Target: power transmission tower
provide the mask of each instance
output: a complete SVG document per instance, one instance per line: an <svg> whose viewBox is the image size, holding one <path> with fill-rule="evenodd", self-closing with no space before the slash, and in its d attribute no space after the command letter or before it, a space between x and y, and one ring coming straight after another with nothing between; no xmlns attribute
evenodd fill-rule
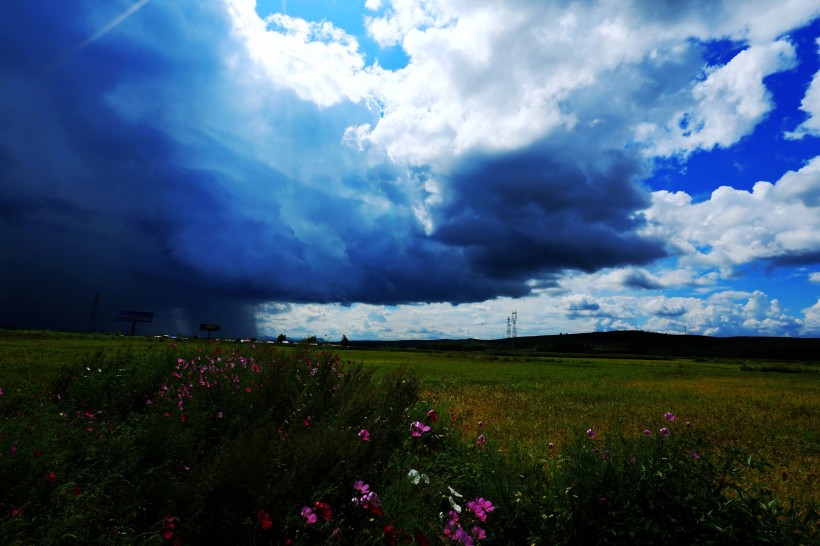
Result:
<svg viewBox="0 0 820 546"><path fill-rule="evenodd" d="M512 327L511 334L512 338L517 338L517 326L516 328L517 320L517 311L513 311L512 314Z"/></svg>
<svg viewBox="0 0 820 546"><path fill-rule="evenodd" d="M507 326L505 338L509 339L510 338L512 337L511 332L511 320L509 316L507 318Z"/></svg>

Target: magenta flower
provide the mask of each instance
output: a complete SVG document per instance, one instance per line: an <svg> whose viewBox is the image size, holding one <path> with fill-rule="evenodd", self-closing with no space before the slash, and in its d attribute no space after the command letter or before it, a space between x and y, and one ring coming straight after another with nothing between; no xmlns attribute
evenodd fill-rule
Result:
<svg viewBox="0 0 820 546"><path fill-rule="evenodd" d="M369 431L365 429L361 429L358 434L358 435L362 440L363 441L369 441L370 437L370 435Z"/></svg>
<svg viewBox="0 0 820 546"><path fill-rule="evenodd" d="M425 425L419 421L416 421L411 424L410 431L410 435L413 437L420 437L424 433L430 430L429 426Z"/></svg>
<svg viewBox="0 0 820 546"><path fill-rule="evenodd" d="M548 444L548 448L549 450L553 450L555 448L555 444L553 442L549 442Z"/></svg>
<svg viewBox="0 0 820 546"><path fill-rule="evenodd" d="M664 418L671 422L674 422L676 418L675 415L670 412L666 412L664 415Z"/></svg>
<svg viewBox="0 0 820 546"><path fill-rule="evenodd" d="M643 430L642 433L645 437L649 437L651 434L651 433L650 429L647 428Z"/></svg>
<svg viewBox="0 0 820 546"><path fill-rule="evenodd" d="M476 442L476 443L478 446L482 446L485 444L486 440L486 439L485 435L482 434L481 436L480 434Z"/></svg>
<svg viewBox="0 0 820 546"><path fill-rule="evenodd" d="M354 489L359 492L364 494L365 493L369 490L369 485L364 483L362 480L359 480L354 483Z"/></svg>
<svg viewBox="0 0 820 546"><path fill-rule="evenodd" d="M685 425L687 429L688 428L691 428L692 424L690 421L686 421Z"/></svg>
<svg viewBox="0 0 820 546"><path fill-rule="evenodd" d="M478 540L482 540L486 538L486 532L481 528L477 526L473 526L471 530L472 536Z"/></svg>
<svg viewBox="0 0 820 546"><path fill-rule="evenodd" d="M491 501L479 497L474 500L467 503L467 508L472 511L476 518L483 522L486 521L487 513L491 512L495 509Z"/></svg>
<svg viewBox="0 0 820 546"><path fill-rule="evenodd" d="M485 424L483 421L479 421L478 423L478 427L480 428L484 428Z"/></svg>
<svg viewBox="0 0 820 546"><path fill-rule="evenodd" d="M701 455L696 452L691 452L690 455L695 459L700 459L702 458Z"/></svg>
<svg viewBox="0 0 820 546"><path fill-rule="evenodd" d="M455 532L452 538L457 541L466 546L473 546L474 542L472 537L464 529L459 527Z"/></svg>
<svg viewBox="0 0 820 546"><path fill-rule="evenodd" d="M670 435L671 433L670 429L666 427L662 427L659 431L659 433L662 437L666 437Z"/></svg>
<svg viewBox="0 0 820 546"><path fill-rule="evenodd" d="M300 515L305 518L308 524L313 524L317 522L317 516L310 507L304 506L301 511Z"/></svg>
<svg viewBox="0 0 820 546"><path fill-rule="evenodd" d="M427 413L427 417L428 417L431 423L435 423L438 419L438 415L435 409L430 409Z"/></svg>
<svg viewBox="0 0 820 546"><path fill-rule="evenodd" d="M586 433L589 438L594 440L596 437L595 431L591 428L589 428L586 432Z"/></svg>

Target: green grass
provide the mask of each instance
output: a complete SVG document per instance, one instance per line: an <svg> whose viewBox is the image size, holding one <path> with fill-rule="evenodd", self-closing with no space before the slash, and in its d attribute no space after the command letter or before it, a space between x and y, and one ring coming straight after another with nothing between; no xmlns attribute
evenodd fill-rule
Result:
<svg viewBox="0 0 820 546"><path fill-rule="evenodd" d="M780 495L820 501L820 374L772 373L741 371L744 361L696 361L688 359L641 360L540 357L498 357L457 353L438 353L350 350L341 352L341 357L388 371L404 365L418 372L426 398L445 404L466 419L466 432L476 433L476 423L482 419L502 446L516 444L543 453L546 443L566 444L580 431L591 427L602 430L633 432L658 426L658 414L670 410L702 432L708 442L725 450L741 449L756 460L770 464L768 472L756 477ZM804 367L816 370L819 366L810 363Z"/></svg>
<svg viewBox="0 0 820 546"><path fill-rule="evenodd" d="M820 395L816 363L803 363L780 374L778 362L659 360L509 356L454 352L340 350L341 368L331 357L305 348L233 343L0 331L0 482L0 542L10 544L98 543L103 544L170 544L161 533L170 522L184 543L281 543L288 537L301 544L336 543L334 528L349 545L390 542L387 524L401 537L441 536L448 509L448 485L470 497L492 498L498 509L487 522L488 536L497 543L636 544L671 543L688 536L695 543L804 543L815 534L819 498ZM199 388L197 374L176 379L177 358L208 362L218 347L223 358L249 367L234 378L205 374L212 386ZM383 515L369 514L350 504L352 482L365 479L383 498ZM334 506L333 521L310 526L298 515L301 507L321 500ZM408 437L408 424L419 419L432 425L422 438ZM410 485L406 477L410 467L430 475L431 484ZM274 525L265 530L257 511L265 509ZM183 407L176 407L176 392L191 392ZM364 443L357 435L361 427L370 430L373 440ZM440 412L438 423L424 417L431 407ZM674 432L662 439L657 431L667 425ZM665 411L678 416L673 424L663 419ZM596 430L595 441L585 437L589 428ZM174 396L158 395L166 384ZM475 443L480 434L487 438L484 447Z"/></svg>

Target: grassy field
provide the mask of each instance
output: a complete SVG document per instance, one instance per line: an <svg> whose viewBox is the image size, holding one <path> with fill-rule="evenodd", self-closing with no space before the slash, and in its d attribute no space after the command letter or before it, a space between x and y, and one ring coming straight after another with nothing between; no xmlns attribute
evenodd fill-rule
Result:
<svg viewBox="0 0 820 546"><path fill-rule="evenodd" d="M443 420L453 422L454 432L468 446L483 434L489 451L537 466L542 462L571 452L586 430L594 430L602 447L610 440L640 438L645 430L654 436L668 423L662 416L668 412L676 416L675 430L697 432L703 439L703 457L718 462L740 453L745 464L738 470L747 482L770 492L776 497L816 508L820 505L820 369L817 362L789 363L731 360L570 358L561 356L496 355L474 352L443 352L337 349L340 358L386 378L401 369L419 381L420 408L437 408ZM0 331L0 452L17 451L16 436L55 419L56 408L64 408L69 399L54 400L56 391L83 401L83 408L107 404L126 419L137 419L134 409L117 401L130 398L144 406L144 394L156 391L162 367L172 365L176 355L213 351L215 344L204 341L74 335L54 333ZM250 343L221 342L221 351L246 350ZM298 355L299 347L269 347L284 354ZM120 391L94 394L95 384L106 391L116 387ZM212 410L203 410L202 419L212 419ZM225 398L222 402L233 408L238 402ZM79 386L64 387L65 377ZM91 378L76 382L78 372ZM94 368L105 366L95 380ZM206 459L202 450L191 456ZM379 403L389 405L389 396Z"/></svg>
<svg viewBox="0 0 820 546"><path fill-rule="evenodd" d="M536 457L544 455L548 441L560 445L587 428L613 433L637 434L645 428L656 429L662 425L658 417L668 411L702 431L716 450L741 449L759 463L770 465L759 477L782 497L820 499L820 364L804 364L805 373L783 373L740 371L745 361L642 360L512 356L504 357L465 354L351 350L340 353L344 358L385 369L406 366L418 371L426 396L448 406L475 425L481 419L502 448L529 449ZM757 360L752 367L766 366Z"/></svg>

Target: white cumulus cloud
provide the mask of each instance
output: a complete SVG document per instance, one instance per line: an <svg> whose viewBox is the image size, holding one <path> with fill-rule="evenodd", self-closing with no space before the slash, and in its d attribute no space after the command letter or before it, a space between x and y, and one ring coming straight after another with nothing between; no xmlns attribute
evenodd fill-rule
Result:
<svg viewBox="0 0 820 546"><path fill-rule="evenodd" d="M777 183L757 182L751 192L724 186L716 189L707 201L696 203L684 192L657 191L652 194L652 207L645 213L649 223L645 234L666 238L670 251L681 256L682 264L722 267L732 267L758 259L783 260L820 252L820 238L816 237L820 229L820 155L798 171L787 172Z"/></svg>
<svg viewBox="0 0 820 546"><path fill-rule="evenodd" d="M787 138L797 139L807 135L820 136L820 70L814 76L808 87L804 97L801 103L801 108L809 117L799 125L795 131L786 133ZM820 39L817 40L818 50L820 54Z"/></svg>

